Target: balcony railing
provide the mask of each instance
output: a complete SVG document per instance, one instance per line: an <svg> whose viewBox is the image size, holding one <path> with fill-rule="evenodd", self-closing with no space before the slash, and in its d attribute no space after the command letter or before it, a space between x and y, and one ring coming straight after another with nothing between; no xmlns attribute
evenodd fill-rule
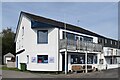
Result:
<svg viewBox="0 0 120 80"><path fill-rule="evenodd" d="M67 50L77 50L86 51L97 52L101 52L102 50L102 45L95 43L86 42L80 41L68 40L66 41L65 39L61 39L60 42L60 49L66 49L66 46L67 48ZM66 45L67 43L67 46Z"/></svg>
<svg viewBox="0 0 120 80"><path fill-rule="evenodd" d="M120 50L119 49L116 51L110 50L108 49L106 54L104 55L107 56L120 56Z"/></svg>

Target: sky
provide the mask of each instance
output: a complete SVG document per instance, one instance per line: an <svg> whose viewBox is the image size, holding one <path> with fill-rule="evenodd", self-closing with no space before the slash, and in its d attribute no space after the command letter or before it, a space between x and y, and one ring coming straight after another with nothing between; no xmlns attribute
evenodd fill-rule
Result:
<svg viewBox="0 0 120 80"><path fill-rule="evenodd" d="M3 2L119 2L120 0L0 0Z"/></svg>
<svg viewBox="0 0 120 80"><path fill-rule="evenodd" d="M20 12L23 11L31 13L48 18L54 19L55 20L65 22L73 25L77 25L78 26L86 29L99 34L106 37L114 39L118 39L118 3L116 2L3 2L2 5L2 28L11 27L13 30L14 31L16 30L19 17Z"/></svg>

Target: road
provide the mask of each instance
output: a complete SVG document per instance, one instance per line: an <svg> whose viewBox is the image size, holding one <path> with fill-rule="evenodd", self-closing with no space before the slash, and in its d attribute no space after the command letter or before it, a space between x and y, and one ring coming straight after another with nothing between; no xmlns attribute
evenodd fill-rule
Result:
<svg viewBox="0 0 120 80"><path fill-rule="evenodd" d="M1 80L2 76L2 69L1 71L2 65L0 65L0 80Z"/></svg>
<svg viewBox="0 0 120 80"><path fill-rule="evenodd" d="M118 78L118 69L111 69L113 70L100 71L94 72L84 73L80 73L66 74L68 75L62 74L51 74L47 73L49 74L45 73L47 74L43 73L45 74L41 73L37 73L25 72L13 71L7 70L3 70L2 77L5 78Z"/></svg>

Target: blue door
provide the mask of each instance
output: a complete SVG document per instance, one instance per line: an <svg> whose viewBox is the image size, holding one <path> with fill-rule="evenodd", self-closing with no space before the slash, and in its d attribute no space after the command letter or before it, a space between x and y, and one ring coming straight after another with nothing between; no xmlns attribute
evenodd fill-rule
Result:
<svg viewBox="0 0 120 80"><path fill-rule="evenodd" d="M16 58L16 63L18 69L18 55Z"/></svg>

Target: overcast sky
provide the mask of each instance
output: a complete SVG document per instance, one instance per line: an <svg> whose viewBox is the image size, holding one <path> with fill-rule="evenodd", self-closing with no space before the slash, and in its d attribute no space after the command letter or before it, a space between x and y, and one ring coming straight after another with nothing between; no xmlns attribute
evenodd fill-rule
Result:
<svg viewBox="0 0 120 80"><path fill-rule="evenodd" d="M109 38L118 39L118 3L116 2L43 2L30 2L32 3L24 2L19 3L17 2L13 2L9 3L9 2L4 3L6 2L2 3L2 24L3 28L10 27L15 31L17 26L19 15L21 11L29 12L41 16L53 19L60 21L69 23L75 25L77 25L81 27L89 30L104 36ZM79 23L78 21L79 19Z"/></svg>

